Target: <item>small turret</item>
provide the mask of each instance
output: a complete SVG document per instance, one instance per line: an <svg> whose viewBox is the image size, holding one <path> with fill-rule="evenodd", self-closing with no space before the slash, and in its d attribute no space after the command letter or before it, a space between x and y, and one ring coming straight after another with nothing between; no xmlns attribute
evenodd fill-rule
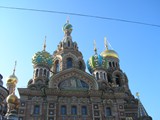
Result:
<svg viewBox="0 0 160 120"><path fill-rule="evenodd" d="M97 80L106 80L107 82L107 76L106 78L107 74L105 70L107 67L107 60L103 57L102 56L97 54L97 51L96 44L94 41L94 48L95 54L89 58L88 62L87 60L87 65L88 69L90 72L90 73L94 75Z"/></svg>

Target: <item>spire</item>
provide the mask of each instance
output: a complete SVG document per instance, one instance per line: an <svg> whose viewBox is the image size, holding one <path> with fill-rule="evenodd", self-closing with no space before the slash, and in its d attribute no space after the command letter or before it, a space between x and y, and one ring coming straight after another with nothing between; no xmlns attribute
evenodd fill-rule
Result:
<svg viewBox="0 0 160 120"><path fill-rule="evenodd" d="M46 36L45 36L43 48L44 52L46 49Z"/></svg>
<svg viewBox="0 0 160 120"><path fill-rule="evenodd" d="M140 97L139 93L137 91L136 95L138 99L138 118L145 117L149 117L148 114L145 109L141 102L139 97Z"/></svg>
<svg viewBox="0 0 160 120"><path fill-rule="evenodd" d="M68 15L67 17L67 21L65 22L69 24L69 19L70 19Z"/></svg>
<svg viewBox="0 0 160 120"><path fill-rule="evenodd" d="M15 75L16 68L17 62L16 60L15 63L13 71L13 75Z"/></svg>
<svg viewBox="0 0 160 120"><path fill-rule="evenodd" d="M108 50L108 44L107 39L108 38L104 37L104 42L106 50Z"/></svg>
<svg viewBox="0 0 160 120"><path fill-rule="evenodd" d="M94 39L94 49L96 55L97 53L96 42Z"/></svg>

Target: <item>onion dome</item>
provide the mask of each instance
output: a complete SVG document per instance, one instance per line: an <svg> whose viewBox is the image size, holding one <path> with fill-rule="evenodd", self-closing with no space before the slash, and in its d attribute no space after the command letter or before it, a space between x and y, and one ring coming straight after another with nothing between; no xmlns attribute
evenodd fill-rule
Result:
<svg viewBox="0 0 160 120"><path fill-rule="evenodd" d="M9 95L6 99L6 102L9 103L13 104L17 106L19 103L18 97L14 94L14 91L13 93Z"/></svg>
<svg viewBox="0 0 160 120"><path fill-rule="evenodd" d="M106 69L107 67L107 60L103 57L102 56L97 54L97 49L95 48L94 47L95 55L91 56L87 62L87 65L88 69L90 72L91 73L96 69Z"/></svg>
<svg viewBox="0 0 160 120"><path fill-rule="evenodd" d="M12 84L16 85L18 81L18 79L15 75L15 71L17 62L15 60L15 65L13 70L13 74L8 77L7 80L7 84Z"/></svg>
<svg viewBox="0 0 160 120"><path fill-rule="evenodd" d="M11 75L7 78L7 84L12 84L16 85L18 81L18 79L15 75L15 74Z"/></svg>
<svg viewBox="0 0 160 120"><path fill-rule="evenodd" d="M32 62L34 66L40 65L44 65L50 68L51 68L52 64L53 63L51 54L46 51L45 50L46 44L44 44L44 49L40 52L35 53L33 57L32 58Z"/></svg>
<svg viewBox="0 0 160 120"><path fill-rule="evenodd" d="M106 58L109 57L113 57L118 59L119 58L117 53L113 50L108 50L108 49L104 51L101 53L101 57L102 56Z"/></svg>
<svg viewBox="0 0 160 120"><path fill-rule="evenodd" d="M101 53L101 56L106 57L104 58L111 57L119 59L117 58L119 58L117 52L113 50L109 50L108 48L108 44L106 38L105 39L105 44L106 50Z"/></svg>
<svg viewBox="0 0 160 120"><path fill-rule="evenodd" d="M67 20L66 24L64 24L63 28L62 28L64 32L66 35L70 35L73 29L71 23L70 25L69 20Z"/></svg>

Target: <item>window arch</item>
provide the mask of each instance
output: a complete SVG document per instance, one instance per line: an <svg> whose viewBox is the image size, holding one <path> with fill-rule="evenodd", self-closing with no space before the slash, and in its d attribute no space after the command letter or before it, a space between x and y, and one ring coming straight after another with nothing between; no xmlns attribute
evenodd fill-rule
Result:
<svg viewBox="0 0 160 120"><path fill-rule="evenodd" d="M115 67L115 63L113 62L112 61L113 67Z"/></svg>
<svg viewBox="0 0 160 120"><path fill-rule="evenodd" d="M55 69L56 73L60 71L60 66L59 61L58 59L55 63Z"/></svg>
<svg viewBox="0 0 160 120"><path fill-rule="evenodd" d="M120 76L118 75L116 75L116 84L119 86L121 86L120 81Z"/></svg>
<svg viewBox="0 0 160 120"><path fill-rule="evenodd" d="M79 64L79 69L81 69L82 71L83 65L81 61L79 61L78 66Z"/></svg>
<svg viewBox="0 0 160 120"><path fill-rule="evenodd" d="M96 79L99 80L99 73L97 71L96 75Z"/></svg>
<svg viewBox="0 0 160 120"><path fill-rule="evenodd" d="M104 80L106 80L106 74L104 72L103 75Z"/></svg>
<svg viewBox="0 0 160 120"><path fill-rule="evenodd" d="M70 41L68 41L68 47L70 47Z"/></svg>
<svg viewBox="0 0 160 120"><path fill-rule="evenodd" d="M38 75L39 70L37 68L36 71L35 77L39 76Z"/></svg>
<svg viewBox="0 0 160 120"><path fill-rule="evenodd" d="M112 67L111 62L109 62L109 67Z"/></svg>
<svg viewBox="0 0 160 120"><path fill-rule="evenodd" d="M47 74L47 72L45 68L44 71L43 75L46 76Z"/></svg>
<svg viewBox="0 0 160 120"><path fill-rule="evenodd" d="M43 70L41 67L39 75L42 76Z"/></svg>
<svg viewBox="0 0 160 120"><path fill-rule="evenodd" d="M111 108L110 107L106 107L105 112L107 117L110 116L112 116Z"/></svg>
<svg viewBox="0 0 160 120"><path fill-rule="evenodd" d="M67 68L72 68L72 63L73 65L72 61L73 63L72 58L67 58Z"/></svg>

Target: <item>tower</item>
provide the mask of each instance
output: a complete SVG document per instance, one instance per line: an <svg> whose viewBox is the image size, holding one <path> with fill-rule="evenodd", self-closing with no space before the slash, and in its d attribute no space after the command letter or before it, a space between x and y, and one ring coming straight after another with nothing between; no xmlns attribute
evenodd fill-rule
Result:
<svg viewBox="0 0 160 120"><path fill-rule="evenodd" d="M33 79L31 79L28 83L28 88L35 89L39 89L39 90L44 88L47 87L50 75L50 69L52 65L52 57L46 50L46 38L45 36L45 41L43 46L43 50L34 54L33 58L32 56L32 61L34 70L33 75Z"/></svg>
<svg viewBox="0 0 160 120"><path fill-rule="evenodd" d="M16 85L18 81L18 79L15 74L16 66L16 62L15 60L15 65L13 70L13 74L8 77L7 82L7 88L9 91L9 95L6 99L7 107L7 111L6 116L5 114L7 120L13 120L11 119L16 120L18 120L18 114L19 100L17 96L15 94Z"/></svg>

